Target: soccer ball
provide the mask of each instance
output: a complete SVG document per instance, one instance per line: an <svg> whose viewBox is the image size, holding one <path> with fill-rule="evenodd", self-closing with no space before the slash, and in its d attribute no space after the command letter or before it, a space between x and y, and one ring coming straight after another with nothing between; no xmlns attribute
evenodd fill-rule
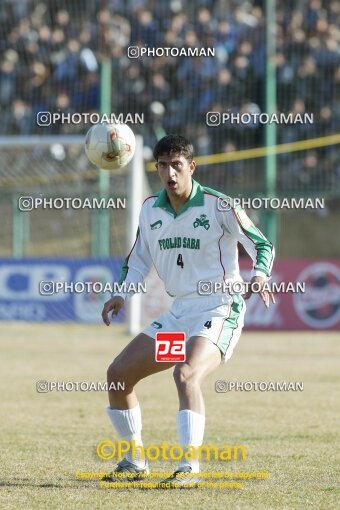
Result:
<svg viewBox="0 0 340 510"><path fill-rule="evenodd" d="M101 169L110 170L116 170L124 167L130 162L134 155L136 142L134 132L125 124L98 124L91 127L87 133L85 140L85 151L88 158L94 165Z"/></svg>

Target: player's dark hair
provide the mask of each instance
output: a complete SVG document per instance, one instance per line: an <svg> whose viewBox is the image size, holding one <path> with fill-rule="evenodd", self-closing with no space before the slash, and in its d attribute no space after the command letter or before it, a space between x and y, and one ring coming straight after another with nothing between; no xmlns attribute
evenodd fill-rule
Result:
<svg viewBox="0 0 340 510"><path fill-rule="evenodd" d="M187 160L191 162L194 157L194 149L192 143L184 137L180 135L173 135L171 134L164 137L158 141L154 148L153 155L157 162L159 155L171 155L175 153L179 153L184 156Z"/></svg>

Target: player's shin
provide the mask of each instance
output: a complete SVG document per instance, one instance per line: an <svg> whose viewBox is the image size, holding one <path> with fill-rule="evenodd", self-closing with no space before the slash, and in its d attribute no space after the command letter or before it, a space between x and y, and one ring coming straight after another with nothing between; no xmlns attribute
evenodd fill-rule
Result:
<svg viewBox="0 0 340 510"><path fill-rule="evenodd" d="M141 437L142 425L141 412L139 402L134 408L122 410L118 409L107 408L107 411L112 424L118 433L120 441L122 441L121 445L121 449L117 449L118 453L120 452L128 461L136 465L137 467L142 468L146 465L146 461Z"/></svg>
<svg viewBox="0 0 340 510"><path fill-rule="evenodd" d="M183 449L184 454L179 464L179 468L190 467L192 472L199 472L199 460L198 447L202 445L203 441L205 422L205 416L196 412L187 409L177 412L177 418L178 436L180 445Z"/></svg>

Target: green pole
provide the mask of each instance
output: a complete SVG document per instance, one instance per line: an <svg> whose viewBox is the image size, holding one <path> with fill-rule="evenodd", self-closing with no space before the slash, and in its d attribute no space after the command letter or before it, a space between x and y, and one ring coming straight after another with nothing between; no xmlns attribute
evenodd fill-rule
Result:
<svg viewBox="0 0 340 510"><path fill-rule="evenodd" d="M25 248L29 233L28 230L29 226L28 221L28 212L21 211L19 208L18 197L15 195L13 195L12 200L12 212L13 210L12 219L13 217L12 226L12 254L13 258L23 258L25 255Z"/></svg>
<svg viewBox="0 0 340 510"><path fill-rule="evenodd" d="M91 235L92 245L91 250L92 256L104 257L108 257L110 253L110 213L109 209L93 210L91 225ZM100 85L100 110L101 114L111 114L112 70L110 58L104 58L101 64ZM109 196L110 188L110 172L106 170L99 170L99 180L98 185L100 198L106 198Z"/></svg>
<svg viewBox="0 0 340 510"><path fill-rule="evenodd" d="M276 68L275 64L276 46L275 20L276 6L276 0L266 0L266 72L265 95L265 112L270 115L276 112ZM267 197L274 197L276 192L277 163L276 154L271 154L268 152L265 157L265 192ZM277 215L275 211L268 209L265 213L265 233L268 238L276 247L277 243ZM267 123L265 126L265 147L275 146L277 143L276 123Z"/></svg>

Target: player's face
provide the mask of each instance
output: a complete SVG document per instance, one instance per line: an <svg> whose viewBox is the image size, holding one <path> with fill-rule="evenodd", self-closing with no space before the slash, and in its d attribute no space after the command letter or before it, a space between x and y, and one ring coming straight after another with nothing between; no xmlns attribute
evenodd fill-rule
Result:
<svg viewBox="0 0 340 510"><path fill-rule="evenodd" d="M191 177L195 169L196 165L194 161L189 161L180 153L169 155L163 155L159 156L156 166L163 185L169 195L175 197L183 196L184 195L189 196L191 189Z"/></svg>

